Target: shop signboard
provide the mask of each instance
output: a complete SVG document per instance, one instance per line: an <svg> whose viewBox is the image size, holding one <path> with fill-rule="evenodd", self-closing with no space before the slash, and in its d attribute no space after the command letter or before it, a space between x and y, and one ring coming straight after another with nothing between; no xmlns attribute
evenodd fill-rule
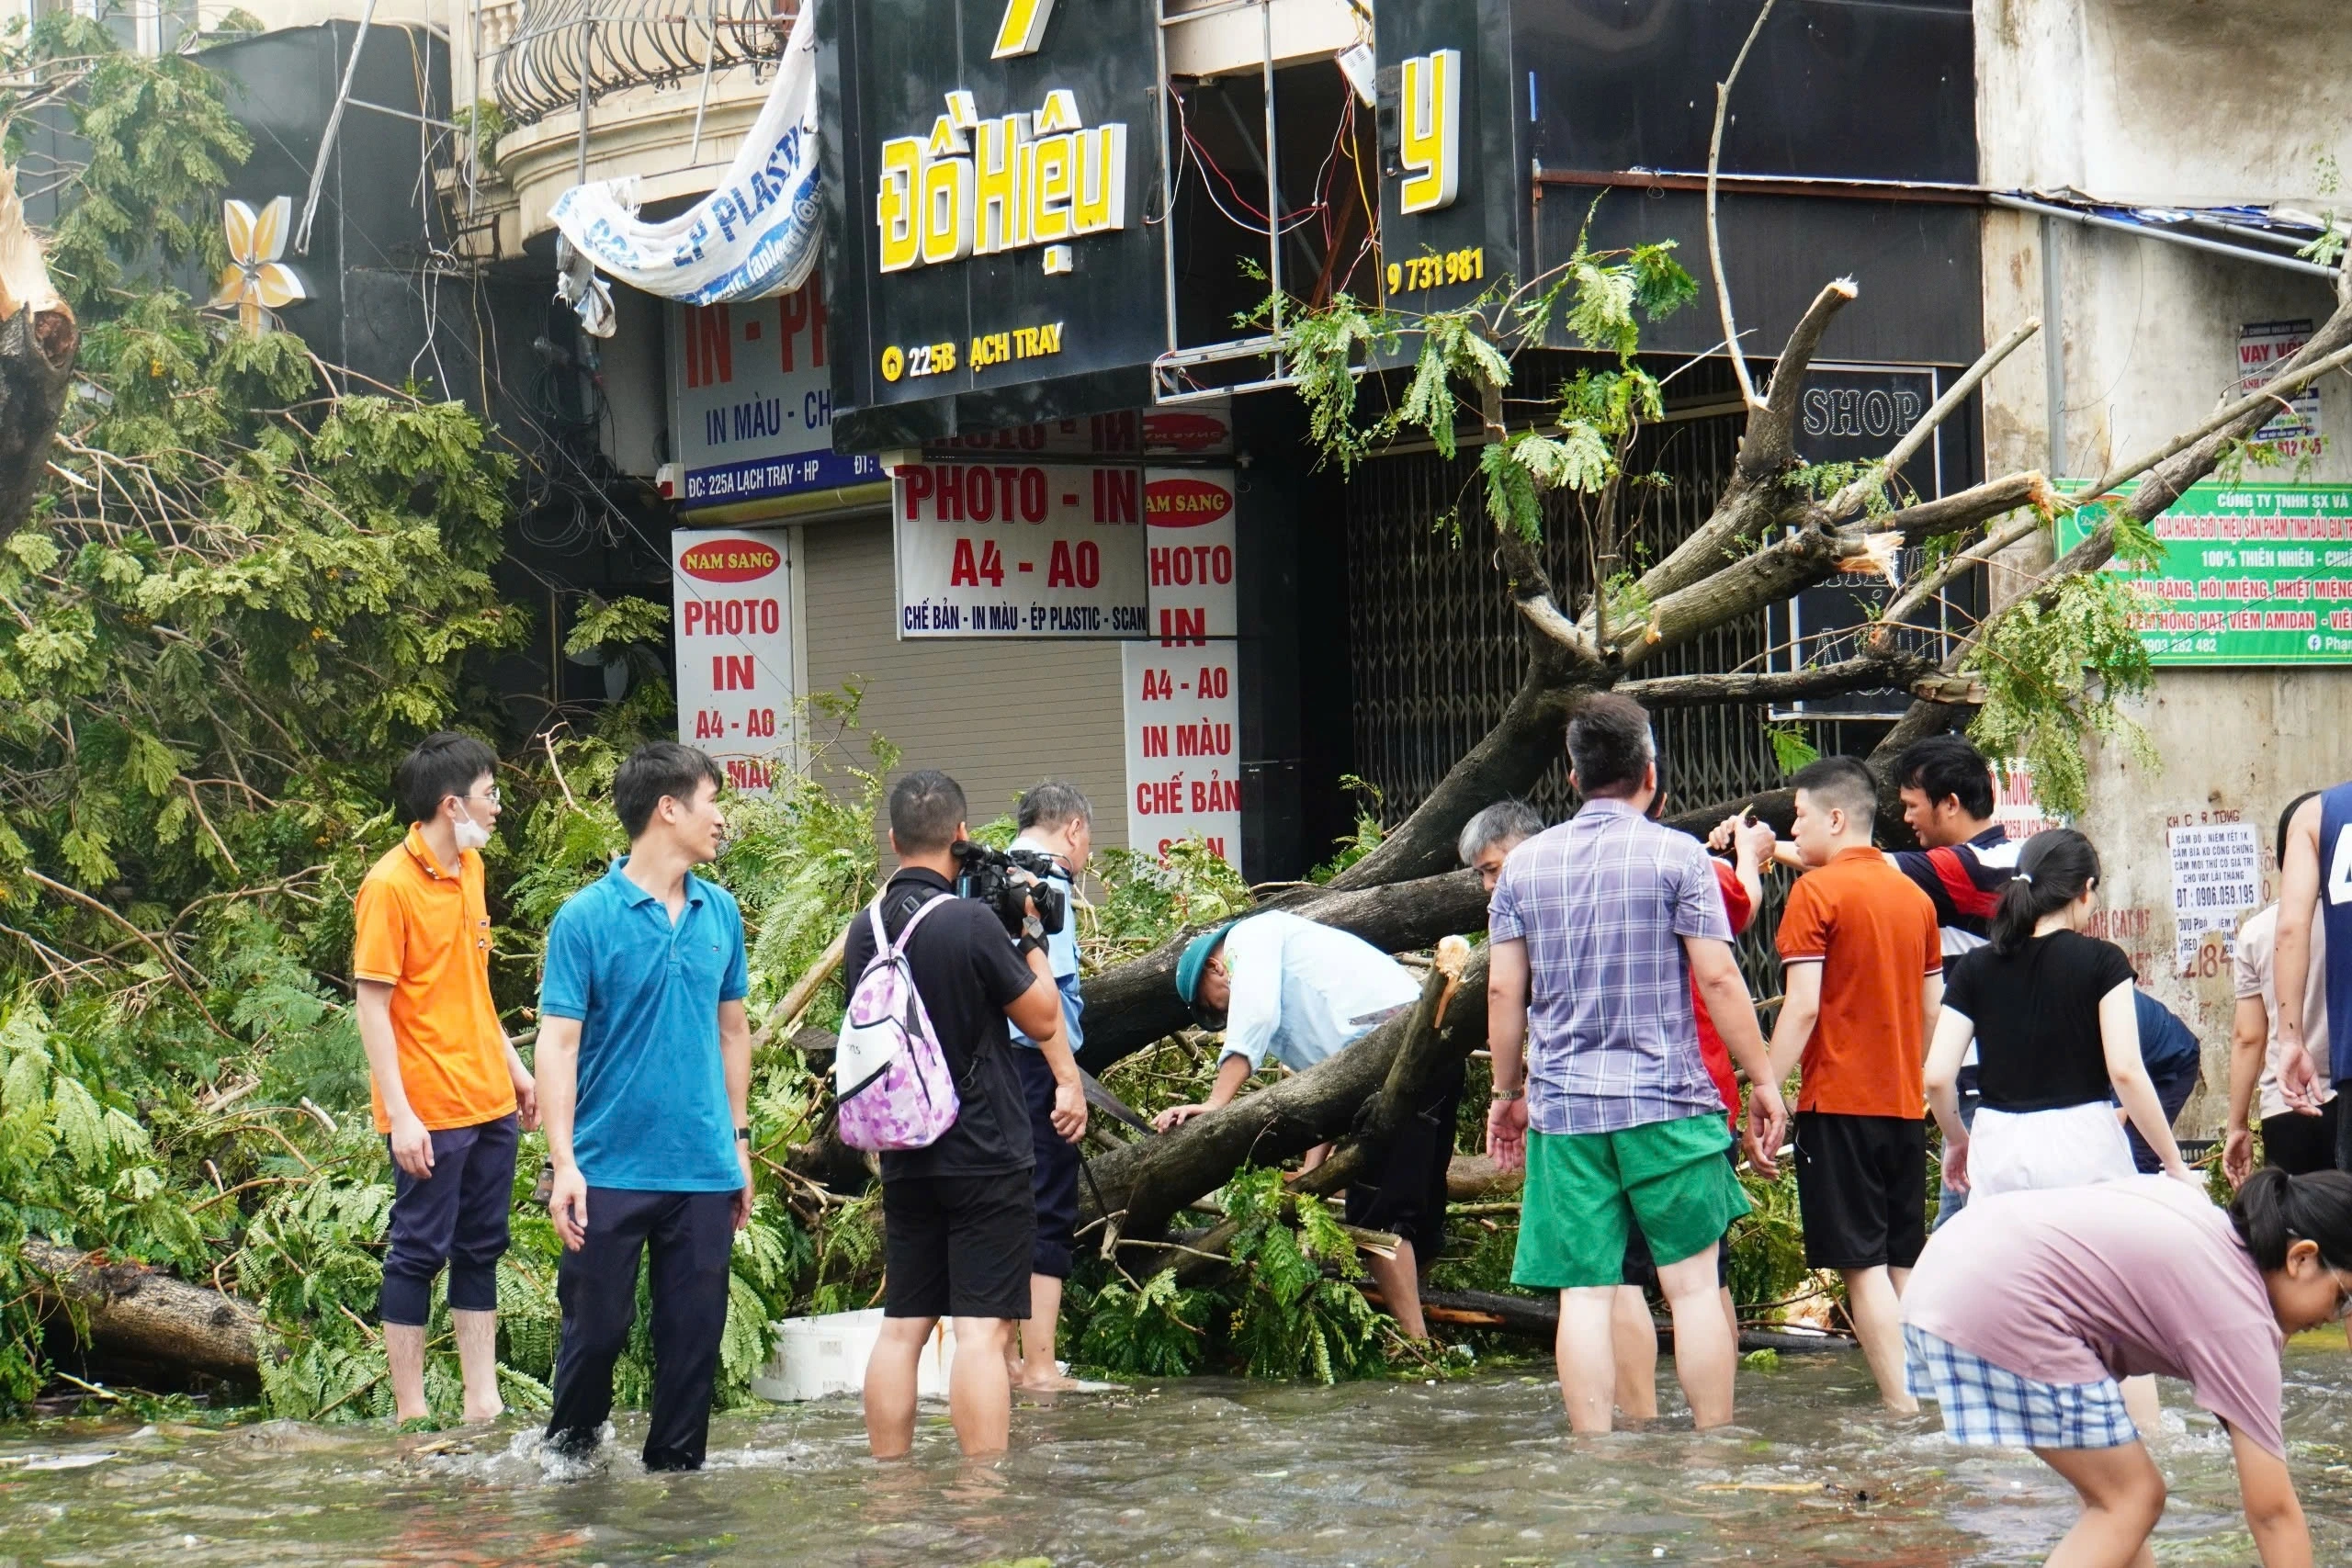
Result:
<svg viewBox="0 0 2352 1568"><path fill-rule="evenodd" d="M1519 218L1526 204L1525 161L1515 149L1516 106L1536 88L1531 73L1523 88L1515 85L1511 65L1512 18L1507 0L1385 0L1375 10L1383 296L1391 308L1417 311L1459 307L1519 270Z"/></svg>
<svg viewBox="0 0 2352 1568"><path fill-rule="evenodd" d="M1148 363L1165 338L1158 234L1145 223L1158 175L1158 17L1155 6L1027 0L866 0L820 11L820 35L831 34L830 67L820 63L820 95L831 138L828 198L844 342L857 357L836 367L844 401L863 408L918 402Z"/></svg>
<svg viewBox="0 0 2352 1568"><path fill-rule="evenodd" d="M1179 840L1195 838L1239 869L1241 838L1238 600L1234 567L1236 477L1232 469L1145 469L1144 491L1152 639L1126 642L1122 650L1130 848L1160 857Z"/></svg>
<svg viewBox="0 0 2352 1568"><path fill-rule="evenodd" d="M1141 637L1148 628L1142 469L1133 466L1090 466L971 460L900 465L892 477L899 638L1108 639Z"/></svg>
<svg viewBox="0 0 2352 1568"><path fill-rule="evenodd" d="M2145 600L2134 624L2153 662L2159 666L2259 666L2352 663L2352 485L2293 485L2207 481L2193 485L2150 525L2163 549L2161 562L2149 571L2113 562L2109 572L2139 584ZM2105 515L2107 502L2094 502L2060 519L2057 546L2062 553L2082 541Z"/></svg>
<svg viewBox="0 0 2352 1568"><path fill-rule="evenodd" d="M800 289L774 299L702 306L668 305L668 371L673 448L681 472L676 504L683 513L882 479L878 459L834 453L831 443L832 389L828 359L828 320L822 274L813 273Z"/></svg>
<svg viewBox="0 0 2352 1568"><path fill-rule="evenodd" d="M678 530L673 532L673 617L679 739L709 753L723 767L731 789L747 794L767 794L778 766L788 766L793 754L796 679L789 528Z"/></svg>
<svg viewBox="0 0 2352 1568"><path fill-rule="evenodd" d="M1939 372L1930 366L1815 366L1800 403L1796 444L1801 459L1811 464L1864 463L1880 459L1915 425L1939 395ZM1895 587L1926 568L1926 551L1915 546L1894 552L1894 581L1878 569L1844 572L1806 589L1770 612L1770 669L1783 670L1838 662L1856 656L1860 635L1875 626ZM1902 716L1912 700L1905 691L1880 689L1786 702L1773 711L1780 718L1887 718ZM1905 469L1901 479L1925 498L1944 494L1945 445L1939 429ZM1938 654L1954 619L1954 602L1945 596L1896 636L1905 645Z"/></svg>

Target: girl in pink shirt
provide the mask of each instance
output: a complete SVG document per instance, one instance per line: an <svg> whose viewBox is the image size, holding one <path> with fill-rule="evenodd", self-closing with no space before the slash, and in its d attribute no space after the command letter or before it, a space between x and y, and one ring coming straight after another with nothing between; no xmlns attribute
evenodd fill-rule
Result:
<svg viewBox="0 0 2352 1568"><path fill-rule="evenodd" d="M2048 1561L2050 1568L2154 1568L2147 1540L2165 1506L2165 1487L2124 1407L2117 1379L2149 1373L2182 1378L2230 1433L2249 1526L2266 1568L2312 1568L2311 1541L2287 1467L2280 1409L2283 1337L2352 1314L2352 1177L2333 1170L2297 1177L2271 1168L2250 1177L2225 1215L2199 1191L2167 1177L2140 1177L2092 1186L2004 1193L1977 1199L1929 1239L1903 1302L1912 1393L1939 1401L1948 1436L1967 1444L2029 1448L2078 1490L2084 1513Z"/></svg>

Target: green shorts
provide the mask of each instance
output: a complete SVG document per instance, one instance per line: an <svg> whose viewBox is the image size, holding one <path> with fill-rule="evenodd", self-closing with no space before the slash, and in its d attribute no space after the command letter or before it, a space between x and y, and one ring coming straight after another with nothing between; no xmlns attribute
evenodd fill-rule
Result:
<svg viewBox="0 0 2352 1568"><path fill-rule="evenodd" d="M1637 1221L1657 1263L1668 1266L1696 1255L1723 1238L1731 1223L1751 1208L1736 1176L1723 1156L1729 1140L1723 1115L1711 1113L1601 1134L1559 1134L1529 1132L1521 1221L1512 1272L1513 1284L1536 1289L1590 1288L1621 1284L1630 1221Z"/></svg>

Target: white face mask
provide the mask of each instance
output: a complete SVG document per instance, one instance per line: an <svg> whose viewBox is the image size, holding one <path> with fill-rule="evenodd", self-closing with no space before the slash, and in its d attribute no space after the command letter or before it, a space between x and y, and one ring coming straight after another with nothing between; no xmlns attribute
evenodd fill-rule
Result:
<svg viewBox="0 0 2352 1568"><path fill-rule="evenodd" d="M456 845L460 853L469 850L480 851L487 845L492 837L490 829L475 821L466 810L462 804L453 826Z"/></svg>

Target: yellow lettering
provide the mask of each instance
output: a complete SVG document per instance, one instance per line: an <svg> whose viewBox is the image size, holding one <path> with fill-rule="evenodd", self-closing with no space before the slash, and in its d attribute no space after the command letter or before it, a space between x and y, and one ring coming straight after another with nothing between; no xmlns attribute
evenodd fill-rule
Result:
<svg viewBox="0 0 2352 1568"><path fill-rule="evenodd" d="M992 51L992 58L1001 59L1033 53L1039 48L1053 8L1054 0L1007 0Z"/></svg>
<svg viewBox="0 0 2352 1568"><path fill-rule="evenodd" d="M1458 50L1440 50L1429 55L1408 58L1402 64L1399 160L1407 174L1400 186L1399 210L1408 214L1442 209L1453 203L1457 197L1460 169L1461 54Z"/></svg>
<svg viewBox="0 0 2352 1568"><path fill-rule="evenodd" d="M880 149L880 172L876 217L880 233L878 270L886 273L912 267L921 258L921 235L918 211L922 168L922 142L915 137L887 140Z"/></svg>
<svg viewBox="0 0 2352 1568"><path fill-rule="evenodd" d="M1126 154L1125 124L1112 124L1074 133L1077 160L1074 197L1071 208L1071 227L1075 233L1084 235L1124 228Z"/></svg>
<svg viewBox="0 0 2352 1568"><path fill-rule="evenodd" d="M1022 185L1022 148L1027 140L1026 116L1010 115L980 123L977 131L976 176L976 254L989 254L1020 247L1026 242L1026 209Z"/></svg>
<svg viewBox="0 0 2352 1568"><path fill-rule="evenodd" d="M970 254L974 224L974 185L972 163L967 159L944 159L928 162L922 169L921 260L929 265L959 260Z"/></svg>
<svg viewBox="0 0 2352 1568"><path fill-rule="evenodd" d="M1030 164L1028 231L1032 242L1041 243L1068 239L1072 231L1070 206L1074 184L1073 133L1064 132L1038 138L1027 150Z"/></svg>

